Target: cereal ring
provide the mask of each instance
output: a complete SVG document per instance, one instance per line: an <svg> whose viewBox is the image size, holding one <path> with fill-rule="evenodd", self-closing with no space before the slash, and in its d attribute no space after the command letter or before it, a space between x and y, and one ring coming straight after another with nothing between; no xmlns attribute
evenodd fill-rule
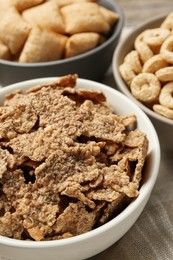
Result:
<svg viewBox="0 0 173 260"><path fill-rule="evenodd" d="M172 81L173 81L173 66L169 66L171 67L166 67L161 69L157 71L156 72L155 74L158 79L163 82Z"/></svg>
<svg viewBox="0 0 173 260"><path fill-rule="evenodd" d="M140 34L135 40L134 44L135 48L139 55L142 62L144 63L154 55L152 50L151 49L146 43L142 41L143 37L143 34Z"/></svg>
<svg viewBox="0 0 173 260"><path fill-rule="evenodd" d="M122 77L128 86L130 86L131 83L133 79L136 75L129 64L127 63L122 63L124 64L120 65L119 70Z"/></svg>
<svg viewBox="0 0 173 260"><path fill-rule="evenodd" d="M144 31L143 36L143 41L147 44L152 47L157 46L161 46L162 44L165 40L170 34L171 33L170 30L169 30L165 28L157 28L153 29L149 29Z"/></svg>
<svg viewBox="0 0 173 260"><path fill-rule="evenodd" d="M141 32L136 38L134 43L135 49L136 47L136 43L140 42L138 41L143 41L144 32Z"/></svg>
<svg viewBox="0 0 173 260"><path fill-rule="evenodd" d="M160 52L160 50L161 46L159 45L157 46L150 46L151 49L154 54L155 56L155 54L159 54Z"/></svg>
<svg viewBox="0 0 173 260"><path fill-rule="evenodd" d="M160 27L163 28L165 28L171 31L173 30L173 12L171 13L170 13L162 23Z"/></svg>
<svg viewBox="0 0 173 260"><path fill-rule="evenodd" d="M172 119L173 119L173 110L161 105L157 104L153 105L153 110L157 113L167 118Z"/></svg>
<svg viewBox="0 0 173 260"><path fill-rule="evenodd" d="M155 101L157 100L160 93L161 88L160 83L156 76L154 74L148 73L140 73L133 79L130 86L133 96L139 100L146 103L150 103Z"/></svg>
<svg viewBox="0 0 173 260"><path fill-rule="evenodd" d="M173 109L173 81L171 82L170 82L165 85L164 86L161 90L160 94L159 99L160 104L171 109Z"/></svg>
<svg viewBox="0 0 173 260"><path fill-rule="evenodd" d="M135 50L132 51L126 55L125 60L124 58L124 62L129 64L133 71L137 74L141 72L142 70L142 66L140 61L138 52Z"/></svg>
<svg viewBox="0 0 173 260"><path fill-rule="evenodd" d="M170 63L173 64L173 35L170 35L163 43L161 47L160 52L165 60Z"/></svg>
<svg viewBox="0 0 173 260"><path fill-rule="evenodd" d="M149 47L147 48L145 44L145 48L149 49L148 50L148 54L149 54L151 58L154 54L158 54L160 51L160 47L161 47L160 45L150 46L146 45ZM134 43L136 49L137 48L139 47L137 46L139 41L145 42L143 40L145 31L143 32L137 36L137 37ZM145 56L144 58L144 63L145 61ZM152 50L152 54L151 52Z"/></svg>
<svg viewBox="0 0 173 260"><path fill-rule="evenodd" d="M143 72L154 73L158 70L167 66L168 66L168 62L163 59L162 55L158 54L156 55L155 55L148 60L146 62L143 67L143 71L142 69Z"/></svg>

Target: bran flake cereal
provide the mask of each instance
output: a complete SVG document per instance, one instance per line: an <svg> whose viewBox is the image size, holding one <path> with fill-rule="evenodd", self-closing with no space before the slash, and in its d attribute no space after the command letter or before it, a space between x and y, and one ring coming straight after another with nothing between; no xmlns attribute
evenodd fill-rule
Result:
<svg viewBox="0 0 173 260"><path fill-rule="evenodd" d="M137 120L134 114L119 116L107 104L105 95L100 91L81 89L75 89L77 75L68 75L58 79L54 82L37 86L25 91L19 90L7 95L0 109L0 235L23 240L32 240L37 241L63 239L84 233L102 225L121 212L139 193L142 171L148 151L148 140L146 134L137 129Z"/></svg>

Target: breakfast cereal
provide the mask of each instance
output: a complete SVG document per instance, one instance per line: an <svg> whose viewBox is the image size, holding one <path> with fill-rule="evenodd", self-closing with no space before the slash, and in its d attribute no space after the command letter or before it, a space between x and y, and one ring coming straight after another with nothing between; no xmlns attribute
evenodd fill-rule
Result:
<svg viewBox="0 0 173 260"><path fill-rule="evenodd" d="M170 83L165 84L161 90L159 98L160 104L171 109L173 109L173 95L172 97L173 89L173 82L168 82Z"/></svg>
<svg viewBox="0 0 173 260"><path fill-rule="evenodd" d="M152 50L143 40L142 41L143 37L144 36L140 35L136 38L134 45L135 45L135 48L139 55L140 59L143 64L154 55Z"/></svg>
<svg viewBox="0 0 173 260"><path fill-rule="evenodd" d="M173 110L171 109L169 109L169 108L159 104L155 104L154 106L153 104L153 110L157 113L169 119L173 119Z"/></svg>
<svg viewBox="0 0 173 260"><path fill-rule="evenodd" d="M65 34L65 26L62 15L61 14L59 6L53 1L49 1L39 5L35 6L26 10L22 12L22 15L23 19L27 21L32 27L39 26L44 29L47 29L58 33Z"/></svg>
<svg viewBox="0 0 173 260"><path fill-rule="evenodd" d="M10 55L11 57L10 52L8 48L8 47L1 42L0 43L0 59L10 59Z"/></svg>
<svg viewBox="0 0 173 260"><path fill-rule="evenodd" d="M78 55L94 48L97 46L98 46L100 40L100 36L98 33L90 32L86 32L84 33L77 33L71 36L67 39L65 55L65 57L72 57Z"/></svg>
<svg viewBox="0 0 173 260"><path fill-rule="evenodd" d="M104 17L100 11L99 7L96 3L84 2L82 3L75 3L72 5L68 5L64 7L61 8L61 12L64 18L64 19L66 26L66 33L71 34L79 33L84 32L94 32L106 34L110 31L110 27L109 24Z"/></svg>
<svg viewBox="0 0 173 260"><path fill-rule="evenodd" d="M125 63L130 65L130 67L134 72L134 73L138 74L138 73L142 72L142 67L138 52L134 50L132 51L128 54L126 55L125 59Z"/></svg>
<svg viewBox="0 0 173 260"><path fill-rule="evenodd" d="M125 81L128 86L130 86L133 79L133 77L134 79L136 75L130 64L127 63L129 62L126 62L122 64L119 66L119 68L121 75Z"/></svg>
<svg viewBox="0 0 173 260"><path fill-rule="evenodd" d="M162 82L164 82L173 81L173 67L167 66L169 67L165 67L156 71L156 75L158 79Z"/></svg>
<svg viewBox="0 0 173 260"><path fill-rule="evenodd" d="M145 72L138 74L132 81L130 86L132 94L139 100L146 103L151 103L157 100L159 96L161 88L160 83L156 76L150 73L143 73Z"/></svg>
<svg viewBox="0 0 173 260"><path fill-rule="evenodd" d="M164 20L160 26L161 28L165 28L171 31L172 33L173 27L173 14L171 11L171 13L167 15L166 19L164 19Z"/></svg>
<svg viewBox="0 0 173 260"><path fill-rule="evenodd" d="M153 47L161 46L162 44L171 33L170 34L170 30L163 28L155 28L153 29L144 30L146 31L143 33L143 41L147 43L149 46L155 48Z"/></svg>
<svg viewBox="0 0 173 260"><path fill-rule="evenodd" d="M12 55L13 54L17 54L22 48L28 36L31 29L30 25L23 20L16 9L12 7L10 8L9 8L8 12L6 12L1 20L0 27L0 39L9 49Z"/></svg>
<svg viewBox="0 0 173 260"><path fill-rule="evenodd" d="M36 27L33 27L23 48L20 54L19 58L19 62L31 62L29 63L35 62L39 62L50 61L53 59L58 59L62 58L65 45L66 45L67 40L67 36L60 34L55 33L52 31L38 27L34 26Z"/></svg>
<svg viewBox="0 0 173 260"><path fill-rule="evenodd" d="M163 43L161 47L160 52L165 60L168 62L172 65L173 63L173 54L172 50L173 40L173 35L170 35Z"/></svg>
<svg viewBox="0 0 173 260"><path fill-rule="evenodd" d="M16 62L27 63L45 62L69 58L89 51L104 43L111 35L114 27L118 21L119 17L117 13L102 6L101 6L97 0L26 0L22 1L16 0L0 0L1 9L0 38L0 58Z"/></svg>
<svg viewBox="0 0 173 260"><path fill-rule="evenodd" d="M157 71L163 68L168 66L168 62L163 58L161 54L156 54L158 55L155 55L146 61L144 65L143 66L142 72L152 73L153 74Z"/></svg>
<svg viewBox="0 0 173 260"><path fill-rule="evenodd" d="M164 20L159 28L147 29L142 32L138 35L134 41L134 49L125 56L123 61L119 68L120 73L123 79L128 86L131 91L132 95L137 99L142 102L151 109L152 109L157 113L170 119L173 119L173 113L172 96L173 90L172 86L173 76L173 37L172 33L173 25L173 13L170 13Z"/></svg>
<svg viewBox="0 0 173 260"><path fill-rule="evenodd" d="M132 114L120 116L115 113L106 101L105 95L100 91L76 88L77 75L69 75L59 78L54 82L36 86L26 91L20 90L8 94L0 108L0 235L18 239L39 241L61 239L78 235L84 233L102 225L121 212L132 200L138 196L142 177L142 172L148 152L148 139L145 133L138 129L136 116Z"/></svg>

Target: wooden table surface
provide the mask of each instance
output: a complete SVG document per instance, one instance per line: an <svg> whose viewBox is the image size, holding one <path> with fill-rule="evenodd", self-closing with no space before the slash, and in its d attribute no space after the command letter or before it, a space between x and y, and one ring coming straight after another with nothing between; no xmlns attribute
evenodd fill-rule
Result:
<svg viewBox="0 0 173 260"><path fill-rule="evenodd" d="M134 26L138 24L138 23L146 20L158 15L167 14L172 10L173 12L173 0L113 0L116 2L123 8L125 14L126 20L125 25L128 26Z"/></svg>

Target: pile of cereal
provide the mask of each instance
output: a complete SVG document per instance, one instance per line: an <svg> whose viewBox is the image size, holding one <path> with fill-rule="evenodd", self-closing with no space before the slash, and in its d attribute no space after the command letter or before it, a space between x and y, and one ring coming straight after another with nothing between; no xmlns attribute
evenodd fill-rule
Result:
<svg viewBox="0 0 173 260"><path fill-rule="evenodd" d="M134 44L134 50L127 54L119 68L121 75L124 80L129 87L133 96L137 99L142 102L157 113L161 115L170 119L173 119L173 13L170 13L165 19L159 28L149 29L146 30L136 37Z"/></svg>
<svg viewBox="0 0 173 260"><path fill-rule="evenodd" d="M0 13L1 17L0 30L0 59L10 60L20 62L29 63L42 62L69 58L83 53L95 48L107 40L119 18L118 14L99 4L97 0L0 0L0 4L1 8Z"/></svg>
<svg viewBox="0 0 173 260"><path fill-rule="evenodd" d="M120 212L134 198L138 196L142 175L142 171L148 151L148 140L146 134L136 128L136 117L132 114L121 116L116 115L107 104L104 94L100 91L81 89L75 88L77 75L69 75L59 78L53 83L37 86L26 91L19 90L6 96L3 104L0 108L0 235L23 240L29 239L39 241L60 239L78 235L93 229L105 223Z"/></svg>

